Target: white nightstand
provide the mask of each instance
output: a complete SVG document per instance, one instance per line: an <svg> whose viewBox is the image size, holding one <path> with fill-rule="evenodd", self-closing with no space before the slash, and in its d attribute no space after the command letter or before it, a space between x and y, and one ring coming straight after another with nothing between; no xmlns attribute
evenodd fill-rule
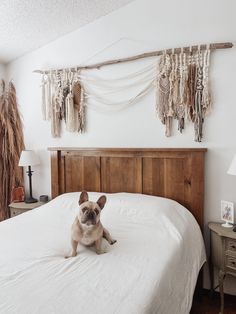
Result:
<svg viewBox="0 0 236 314"><path fill-rule="evenodd" d="M23 213L29 210L31 210L40 206L46 203L39 202L33 203L17 202L13 202L9 205L10 211L10 217L13 217Z"/></svg>
<svg viewBox="0 0 236 314"><path fill-rule="evenodd" d="M211 291L215 290L214 283L214 267L218 268L218 277L219 285L216 287L219 287L221 298L221 314L223 314L224 310L224 291L223 287L225 276L228 274L236 277L236 232L232 231L233 227L231 228L226 228L221 226L221 223L217 223L209 222L208 226L211 232L211 239L210 243L211 245L210 264L211 286Z"/></svg>

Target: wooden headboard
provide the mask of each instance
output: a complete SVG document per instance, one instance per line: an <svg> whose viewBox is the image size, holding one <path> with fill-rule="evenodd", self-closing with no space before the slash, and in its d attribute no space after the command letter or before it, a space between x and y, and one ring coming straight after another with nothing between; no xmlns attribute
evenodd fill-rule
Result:
<svg viewBox="0 0 236 314"><path fill-rule="evenodd" d="M122 192L140 193L170 198L176 200L187 208L194 215L200 226L203 230L204 179L204 155L207 149L187 149L173 148L169 149L163 148L162 149L150 148L143 149L137 148L48 148L51 152L51 189L53 198L63 193L85 190L109 193Z"/></svg>

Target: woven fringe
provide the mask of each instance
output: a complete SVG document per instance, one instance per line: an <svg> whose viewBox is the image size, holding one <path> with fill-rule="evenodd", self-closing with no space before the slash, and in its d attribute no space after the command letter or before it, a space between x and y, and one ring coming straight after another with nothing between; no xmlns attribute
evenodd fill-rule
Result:
<svg viewBox="0 0 236 314"><path fill-rule="evenodd" d="M76 124L75 120L76 118L74 104L73 99L73 95L70 93L69 93L66 99L65 106L66 104L66 130L70 132L72 132L76 131Z"/></svg>
<svg viewBox="0 0 236 314"><path fill-rule="evenodd" d="M158 91L157 96L158 94L156 105L157 110L157 114L161 121L166 127L165 131L165 135L168 137L171 136L172 116L169 114L171 113L169 109L170 109L169 105L170 101L170 77L171 69L170 58L168 55L164 55L160 57L159 66L159 72L157 76L157 89Z"/></svg>
<svg viewBox="0 0 236 314"><path fill-rule="evenodd" d="M56 98L54 98L53 101L51 109L51 133L52 137L57 138L55 137L60 137L61 132L60 121L60 110L59 105Z"/></svg>
<svg viewBox="0 0 236 314"><path fill-rule="evenodd" d="M51 104L52 106L51 101L51 85L49 77L48 79L45 87L46 89L45 101L46 103L46 109L45 107L46 111L45 116L46 120L49 120L51 116Z"/></svg>
<svg viewBox="0 0 236 314"><path fill-rule="evenodd" d="M80 103L79 120L79 130L82 134L85 130L85 109L84 94L84 90L82 86L81 87L81 94Z"/></svg>
<svg viewBox="0 0 236 314"><path fill-rule="evenodd" d="M41 106L42 110L42 114L43 120L46 120L46 89L45 87L46 83L44 79L44 75L42 78L41 90L42 88L42 104Z"/></svg>
<svg viewBox="0 0 236 314"><path fill-rule="evenodd" d="M195 98L195 119L194 123L195 137L195 141L200 142L201 142L203 134L203 116L202 105L203 87L202 83L203 77L202 67L201 69L200 65L197 69L196 91Z"/></svg>

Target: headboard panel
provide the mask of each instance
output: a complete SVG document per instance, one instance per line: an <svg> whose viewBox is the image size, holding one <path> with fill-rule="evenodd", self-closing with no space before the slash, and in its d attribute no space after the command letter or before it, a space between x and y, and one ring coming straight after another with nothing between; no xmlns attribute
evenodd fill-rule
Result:
<svg viewBox="0 0 236 314"><path fill-rule="evenodd" d="M204 155L207 149L161 149L151 148L143 149L135 148L131 149L127 148L48 148L51 152L51 178L52 196L53 198L63 193L84 190L110 193L123 192L140 193L170 198L177 201L189 209L195 217L202 229L203 227L204 180Z"/></svg>

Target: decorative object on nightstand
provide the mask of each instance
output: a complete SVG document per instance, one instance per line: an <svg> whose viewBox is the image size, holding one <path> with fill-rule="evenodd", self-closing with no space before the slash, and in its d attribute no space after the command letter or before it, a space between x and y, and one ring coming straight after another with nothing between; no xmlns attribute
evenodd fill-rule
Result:
<svg viewBox="0 0 236 314"><path fill-rule="evenodd" d="M12 191L11 192L11 202L23 202L25 198L25 196L24 187L22 186L18 186L20 187L13 187Z"/></svg>
<svg viewBox="0 0 236 314"><path fill-rule="evenodd" d="M11 218L18 215L38 207L44 204L41 202L28 203L22 202L13 202L9 205L10 211L10 216Z"/></svg>
<svg viewBox="0 0 236 314"><path fill-rule="evenodd" d="M48 195L42 195L39 197L39 201L43 203L47 203L48 201Z"/></svg>
<svg viewBox="0 0 236 314"><path fill-rule="evenodd" d="M234 203L222 200L221 203L221 219L226 222L221 226L228 228L231 228L234 223Z"/></svg>
<svg viewBox="0 0 236 314"><path fill-rule="evenodd" d="M210 253L210 265L211 287L212 292L219 287L221 300L221 314L223 314L224 310L224 280L226 275L231 275L236 277L236 234L233 230L233 226L230 228L224 228L220 223L216 223L210 222L208 226L210 230L210 244L211 248ZM218 269L218 277L219 283L217 287L214 287L214 267Z"/></svg>
<svg viewBox="0 0 236 314"><path fill-rule="evenodd" d="M21 153L21 154L19 162L19 166L23 166L22 167L28 166L28 169L27 173L29 177L29 197L26 197L25 199L25 203L34 203L38 201L37 199L33 198L32 193L32 175L33 171L31 170L31 166L38 165L40 162L38 157L33 150L23 150Z"/></svg>

